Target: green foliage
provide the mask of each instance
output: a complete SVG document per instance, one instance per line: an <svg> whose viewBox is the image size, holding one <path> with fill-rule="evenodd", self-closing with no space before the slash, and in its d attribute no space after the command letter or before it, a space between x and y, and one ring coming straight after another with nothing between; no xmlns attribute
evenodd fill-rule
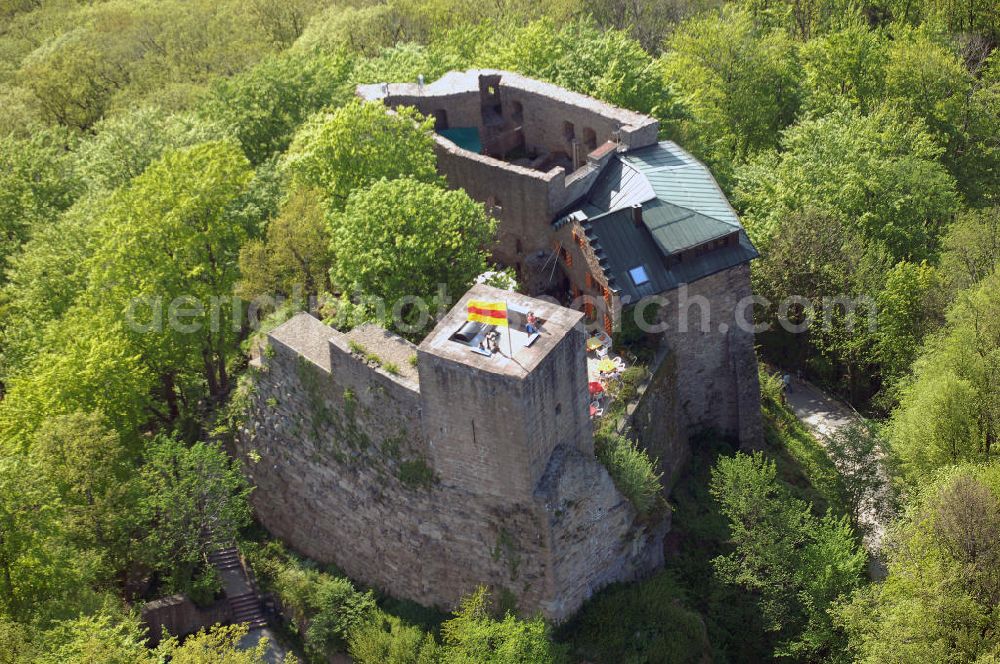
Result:
<svg viewBox="0 0 1000 664"><path fill-rule="evenodd" d="M884 286L878 297L878 324L876 352L880 363L883 381L892 383L908 372L925 337L940 325L944 303L940 298L942 287L940 273L926 262L916 264L903 261L894 266L886 276Z"/></svg>
<svg viewBox="0 0 1000 664"><path fill-rule="evenodd" d="M1000 595L1000 548L1000 501L1000 478L996 464L976 466L960 466L948 469L927 483L914 497L904 519L891 534L891 545L885 548L889 573L885 581L861 590L837 607L836 618L851 637L852 660L862 663L928 661L991 661L989 654L998 652L996 603Z"/></svg>
<svg viewBox="0 0 1000 664"><path fill-rule="evenodd" d="M312 18L295 44L296 50L335 54L347 51L368 56L376 55L382 48L391 46L401 39L401 19L398 4L394 3L354 6L331 5Z"/></svg>
<svg viewBox="0 0 1000 664"><path fill-rule="evenodd" d="M885 62L887 55L887 46L885 36L871 29L860 16L841 29L821 36L804 43L800 50L804 72L804 107L815 113L827 113L835 110L846 102L866 114L874 110L881 100L885 85Z"/></svg>
<svg viewBox="0 0 1000 664"><path fill-rule="evenodd" d="M394 616L382 615L377 619L362 625L352 631L349 637L349 652L354 661L360 664L432 664L438 661L439 646L431 635L416 627L410 626Z"/></svg>
<svg viewBox="0 0 1000 664"><path fill-rule="evenodd" d="M43 131L26 140L0 136L0 285L7 279L4 272L9 258L29 236L34 227L51 220L71 205L81 188L71 160L65 152L67 137L57 131Z"/></svg>
<svg viewBox="0 0 1000 664"><path fill-rule="evenodd" d="M780 374L769 372L764 365L759 365L758 370L758 377L762 403L774 408L780 407L784 400L785 387Z"/></svg>
<svg viewBox="0 0 1000 664"><path fill-rule="evenodd" d="M303 298L329 289L329 271L332 261L326 220L316 193L308 190L295 190L282 206L280 214L268 223L265 239L252 239L242 245L239 256L240 278L235 291L246 300L281 295Z"/></svg>
<svg viewBox="0 0 1000 664"><path fill-rule="evenodd" d="M243 0L207 0L154 2L147 0L136 2L117 1L65 7L34 35L23 59L14 59L15 81L29 91L47 121L84 131L110 112L155 95L164 107L190 106L200 94L200 87L216 76L231 74L254 62L270 49L269 42L242 8Z"/></svg>
<svg viewBox="0 0 1000 664"><path fill-rule="evenodd" d="M102 195L78 199L71 208L53 220L36 224L32 228L31 236L10 259L9 281L0 289L0 324L4 373L10 375L27 366L30 358L41 349L43 336L40 332L68 311L77 297L87 286L86 262L94 248L92 228L102 209L106 199Z"/></svg>
<svg viewBox="0 0 1000 664"><path fill-rule="evenodd" d="M1000 430L1000 380L1000 309L1000 274L994 273L978 286L963 292L947 314L948 323L944 330L928 342L915 363L913 380L902 388L899 407L893 414L889 430L890 443L894 452L900 459L904 476L911 483L918 482L939 467L964 461L989 459L992 445Z"/></svg>
<svg viewBox="0 0 1000 664"><path fill-rule="evenodd" d="M28 438L45 419L78 411L103 413L108 423L128 438L134 437L140 426L149 417L150 393L155 378L132 348L128 337L120 321L109 319L81 306L74 306L63 318L42 329L40 345L43 349L7 384L8 392L0 407L0 441L11 444L26 445Z"/></svg>
<svg viewBox="0 0 1000 664"><path fill-rule="evenodd" d="M174 636L162 642L152 654L156 661L169 661L176 664L263 664L276 661L268 652L268 637L264 636L252 647L248 647L245 643L248 627L244 624L225 626L217 625L209 630L204 629L184 639L182 645ZM282 661L282 664L296 664L299 660L289 652Z"/></svg>
<svg viewBox="0 0 1000 664"><path fill-rule="evenodd" d="M251 490L239 469L219 446L199 442L189 447L171 438L160 437L148 444L139 479L143 494L137 505L138 516L146 526L146 535L142 543L145 558L154 569L163 570L165 584L175 592L191 590L193 580L205 574L200 570L209 551L235 541L237 533L250 521L250 510L247 498Z"/></svg>
<svg viewBox="0 0 1000 664"><path fill-rule="evenodd" d="M811 209L840 221L849 234L859 233L868 245L882 243L895 259L919 260L933 255L942 229L959 207L954 181L938 160L942 152L920 122L908 120L898 112L884 106L866 117L854 111L840 110L819 118L804 120L782 134L782 153L765 153L740 171L737 198L746 209L745 220L751 236L765 249L783 231L782 221L793 211Z"/></svg>
<svg viewBox="0 0 1000 664"><path fill-rule="evenodd" d="M398 473L398 478L403 484L412 488L430 488L438 481L432 468L427 463L424 459L405 460L399 464Z"/></svg>
<svg viewBox="0 0 1000 664"><path fill-rule="evenodd" d="M330 113L317 114L307 121L296 134L285 158L284 165L294 185L317 189L331 209L343 208L351 192L382 180L411 176L423 182L437 182L431 120L422 119L412 108L404 108L393 114L388 113L381 103L355 101Z"/></svg>
<svg viewBox="0 0 1000 664"><path fill-rule="evenodd" d="M943 238L940 270L950 289L954 291L968 288L983 280L1000 266L1000 207L994 206L979 210L970 210L958 215Z"/></svg>
<svg viewBox="0 0 1000 664"><path fill-rule="evenodd" d="M445 50L411 42L399 42L392 46L384 47L373 57L356 61L352 74L352 80L358 83L375 83L389 81L416 81L421 74L427 80L432 80L452 70L462 70L470 64L462 58Z"/></svg>
<svg viewBox="0 0 1000 664"><path fill-rule="evenodd" d="M833 656L843 648L843 637L835 628L827 611L834 601L858 586L866 558L846 517L838 518L829 513L821 518L814 517L806 503L790 496L776 480L776 465L758 452L751 456L739 454L733 457L721 457L712 472L711 491L729 522L733 551L714 560L716 571L721 580L744 588L758 597L767 629L781 636L775 655L802 658Z"/></svg>
<svg viewBox="0 0 1000 664"><path fill-rule="evenodd" d="M568 625L560 630L560 637L571 645L573 652L586 660L603 664L673 664L701 662L712 655L703 619L688 607L684 591L671 571L661 571L651 578L632 584L618 584L605 589L588 602Z"/></svg>
<svg viewBox="0 0 1000 664"><path fill-rule="evenodd" d="M519 620L509 613L500 620L495 619L489 615L489 597L485 588L481 587L462 602L461 608L453 618L442 625L443 655L441 659L442 664L458 664L462 662L475 662L483 664L514 664L522 662L530 662L540 664L556 664L566 661L564 649L552 643L548 628L543 620L539 618L526 621Z"/></svg>
<svg viewBox="0 0 1000 664"><path fill-rule="evenodd" d="M279 545L267 549L251 557L255 570L276 593L293 628L300 634L310 661L324 661L328 653L345 651L348 637L353 630L372 623L376 618L375 599L371 592L359 592L347 578L331 575L310 567L284 552Z"/></svg>
<svg viewBox="0 0 1000 664"><path fill-rule="evenodd" d="M55 488L29 463L17 455L0 458L0 616L27 623L65 617L91 602L92 598L88 585L92 580L88 567L89 557L73 550L63 533L58 495Z"/></svg>
<svg viewBox="0 0 1000 664"><path fill-rule="evenodd" d="M886 523L895 515L896 497L889 487L886 467L889 456L888 444L881 426L874 422L862 421L842 428L827 438L825 445L828 455L838 468L845 506L856 528L862 530L862 514L866 512L875 517L879 523Z"/></svg>
<svg viewBox="0 0 1000 664"><path fill-rule="evenodd" d="M296 129L312 114L326 107L336 106L348 101L350 92L345 82L351 67L346 59L315 54L289 53L267 58L251 69L232 78L222 80L216 85L212 98L205 104L204 111L208 116L221 122L233 132L252 164L259 164L274 153L284 151L288 146Z"/></svg>
<svg viewBox="0 0 1000 664"><path fill-rule="evenodd" d="M591 20L585 19L562 23L546 18L508 32L498 47L491 45L476 56L478 64L514 71L590 95L616 105L656 116L669 121L677 115L676 103L670 88L661 77L651 56L625 32L617 30L603 30Z"/></svg>
<svg viewBox="0 0 1000 664"><path fill-rule="evenodd" d="M111 199L100 228L100 244L91 260L93 290L111 316L129 319L130 345L141 352L144 360L156 375L201 374L213 398L228 390L227 359L236 342L233 326L225 323L233 314L230 294L238 276L237 259L240 245L246 240L249 230L230 215L252 177L245 158L232 143L208 143L168 153Z"/></svg>
<svg viewBox="0 0 1000 664"><path fill-rule="evenodd" d="M130 477L132 456L122 443L117 433L108 428L100 413L75 413L50 418L36 431L31 442L31 459L38 467L42 478L56 493L61 513L63 534L76 548L90 552L94 573L103 576L103 581L110 581L117 572L127 567L134 552L131 540L136 525L129 510L137 498L137 485Z"/></svg>
<svg viewBox="0 0 1000 664"><path fill-rule="evenodd" d="M93 136L82 142L76 154L79 161L78 169L89 190L112 190L123 187L143 173L148 166L159 159L168 151L226 138L228 132L219 124L202 121L190 114L171 113L152 105L121 113L96 123L92 129Z"/></svg>
<svg viewBox="0 0 1000 664"><path fill-rule="evenodd" d="M689 118L682 123L681 133L684 144L708 162L725 187L729 184L732 169L754 155L778 146L779 131L792 124L800 102L800 71L793 42L784 31L763 28L745 11L730 4L720 12L711 12L686 21L667 39L667 50L661 60L664 79L669 81L689 112Z"/></svg>
<svg viewBox="0 0 1000 664"><path fill-rule="evenodd" d="M115 606L91 615L85 615L59 622L41 635L37 646L40 652L33 661L39 664L87 664L93 662L112 664L152 664L155 660L146 647L146 630L136 614L127 613Z"/></svg>
<svg viewBox="0 0 1000 664"><path fill-rule="evenodd" d="M488 218L482 206L460 190L449 191L411 178L383 180L352 194L344 210L331 218L332 250L336 256L331 274L333 283L344 291L363 294L369 298L382 298L386 316L399 315L405 325L420 321L419 297L433 313L442 284L447 293L461 293L488 267L484 248L493 238L496 223ZM419 333L419 329L403 329Z"/></svg>
<svg viewBox="0 0 1000 664"><path fill-rule="evenodd" d="M651 459L645 449L640 448L636 443L619 434L609 433L598 436L594 446L597 457L609 472L616 486L629 500L640 514L649 515L663 506L661 478L663 473L657 472L658 460Z"/></svg>

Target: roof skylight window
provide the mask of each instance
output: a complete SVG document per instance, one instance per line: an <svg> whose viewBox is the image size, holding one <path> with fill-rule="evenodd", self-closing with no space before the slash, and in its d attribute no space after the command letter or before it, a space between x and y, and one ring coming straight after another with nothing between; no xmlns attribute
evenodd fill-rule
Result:
<svg viewBox="0 0 1000 664"><path fill-rule="evenodd" d="M640 265L628 270L630 276L635 285L638 286L642 285L648 282L649 278L643 265Z"/></svg>

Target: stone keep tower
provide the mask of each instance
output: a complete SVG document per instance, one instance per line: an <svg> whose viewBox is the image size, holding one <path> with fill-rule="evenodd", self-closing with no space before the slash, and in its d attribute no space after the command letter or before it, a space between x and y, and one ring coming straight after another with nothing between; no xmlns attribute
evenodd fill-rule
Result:
<svg viewBox="0 0 1000 664"><path fill-rule="evenodd" d="M582 351L585 339L581 313L558 306L533 304L531 298L476 285L420 345L418 366L423 406L423 430L436 471L464 490L529 501L556 446L576 449L586 455L593 455L592 427L589 420L586 360ZM498 329L502 353L488 357L471 351L469 346L453 338L465 322L466 303L471 299L508 301L511 330ZM523 320L532 306L542 321L540 333L528 346Z"/></svg>
<svg viewBox="0 0 1000 664"><path fill-rule="evenodd" d="M609 583L633 579L662 565L662 541L668 525L666 519L640 518L593 453L581 314L548 302L480 285L469 291L418 347L376 326L365 325L344 335L306 314L297 315L268 334L269 350L254 358L255 378L245 425L235 445L256 488L251 497L260 522L296 550L318 561L336 564L353 579L400 597L449 610L481 584L513 594L523 612L541 612L557 622L570 616L592 594ZM501 353L485 354L478 346L484 330L465 325L468 300L507 301L513 327L500 333ZM528 337L523 318L531 310L542 321L540 335Z"/></svg>

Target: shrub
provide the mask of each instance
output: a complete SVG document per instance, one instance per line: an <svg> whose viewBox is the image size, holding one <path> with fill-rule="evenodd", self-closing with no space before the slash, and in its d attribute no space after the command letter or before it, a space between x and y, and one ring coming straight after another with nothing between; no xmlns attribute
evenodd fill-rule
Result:
<svg viewBox="0 0 1000 664"><path fill-rule="evenodd" d="M759 365L759 376L760 390L762 401L765 405L782 403L782 399L784 388L781 378L778 374L769 372L763 365Z"/></svg>
<svg viewBox="0 0 1000 664"><path fill-rule="evenodd" d="M416 627L406 624L397 617L382 613L376 620L363 624L351 632L348 639L350 656L359 664L424 664L438 661L439 648L433 636Z"/></svg>
<svg viewBox="0 0 1000 664"><path fill-rule="evenodd" d="M359 592L348 579L319 571L284 553L279 546L253 556L255 569L268 579L294 629L301 635L306 653L312 661L324 661L328 653L345 651L349 633L354 629L374 619L377 613L375 598L371 592Z"/></svg>
<svg viewBox="0 0 1000 664"><path fill-rule="evenodd" d="M600 662L645 662L649 664L710 661L712 650L705 626L699 614L685 606L683 591L670 571L662 571L649 579L631 584L616 584L602 591L592 599L562 631L561 639L569 642L581 660Z"/></svg>
<svg viewBox="0 0 1000 664"><path fill-rule="evenodd" d="M662 473L656 473L657 461L651 459L646 451L638 447L634 442L619 434L601 432L598 436L596 447L596 455L609 472L617 488L629 499L640 514L647 515L653 512L660 502Z"/></svg>
<svg viewBox="0 0 1000 664"><path fill-rule="evenodd" d="M433 471L423 459L417 459L400 462L398 473L398 477L403 484L413 488L419 487L428 488L436 482L436 478Z"/></svg>

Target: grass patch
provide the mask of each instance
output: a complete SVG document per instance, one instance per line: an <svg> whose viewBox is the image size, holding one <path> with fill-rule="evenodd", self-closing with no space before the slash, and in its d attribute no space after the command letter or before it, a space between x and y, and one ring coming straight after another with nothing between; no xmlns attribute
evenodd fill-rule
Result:
<svg viewBox="0 0 1000 664"><path fill-rule="evenodd" d="M779 480L788 485L794 496L812 503L816 514L823 515L829 507L839 514L848 512L842 480L832 460L819 442L787 407L778 400L764 392L762 403L762 412L765 439L769 453L775 461Z"/></svg>
<svg viewBox="0 0 1000 664"><path fill-rule="evenodd" d="M387 362L381 367L390 374L398 376L401 373L400 368L398 365L392 362Z"/></svg>
<svg viewBox="0 0 1000 664"><path fill-rule="evenodd" d="M429 488L435 484L437 480L432 468L422 459L402 461L399 465L397 475L400 481L405 485L412 488Z"/></svg>

